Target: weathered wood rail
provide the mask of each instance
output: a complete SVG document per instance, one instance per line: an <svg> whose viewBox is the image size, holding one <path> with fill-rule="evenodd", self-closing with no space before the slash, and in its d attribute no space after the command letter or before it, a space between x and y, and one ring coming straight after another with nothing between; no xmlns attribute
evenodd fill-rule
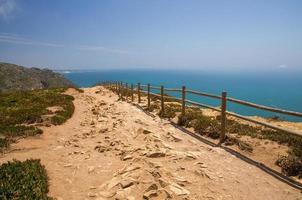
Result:
<svg viewBox="0 0 302 200"><path fill-rule="evenodd" d="M161 106L161 111L163 112L165 108L165 99L173 99L181 104L182 109L181 110L182 114L185 114L187 105L192 105L209 109L219 112L221 117L220 118L221 125L219 145L224 141L226 136L227 116L231 116L260 125L265 127L295 135L302 136L302 132L294 130L289 129L269 123L254 119L231 112L227 111L227 102L231 102L258 109L297 117L302 117L302 113L298 112L274 108L245 101L229 97L227 97L227 92L223 91L220 95L211 94L197 91L193 90L189 90L184 86L181 88L164 88L164 86L156 87L158 86L151 86L150 84L144 85L138 83L134 86L132 83L130 88L130 84L121 82L106 82L102 84L114 89L121 98L123 96L122 90L130 91L131 97L131 101L134 101L134 94L137 93L138 103L141 103L141 94L143 93L147 95L147 105L150 109L151 101L151 96L155 96L160 98ZM221 102L220 108L215 107L205 104L197 102L191 100L186 98L187 94L191 94L201 96L205 96L211 98L220 100ZM163 92L179 92L182 98L178 98L173 96L168 96ZM152 93L150 89L159 91L159 93ZM128 91L126 97L128 99Z"/></svg>

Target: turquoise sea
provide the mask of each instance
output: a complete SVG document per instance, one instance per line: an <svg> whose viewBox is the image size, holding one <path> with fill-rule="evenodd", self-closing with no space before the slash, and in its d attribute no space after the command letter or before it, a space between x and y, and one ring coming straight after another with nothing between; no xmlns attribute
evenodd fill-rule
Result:
<svg viewBox="0 0 302 200"><path fill-rule="evenodd" d="M76 71L62 72L64 76L72 81L80 87L87 87L92 86L99 82L106 81L121 81L135 84L139 82L143 84L151 83L149 84L157 86L163 85L170 88L179 88L184 85L189 89L191 89L219 95L223 91L227 91L229 97L235 98L259 104L274 107L295 111L302 112L302 76L298 73L283 73L279 72L273 73L256 73L251 72L233 73L225 73L194 71L179 71L151 70L96 70L92 71ZM228 103L228 110L244 115L250 116L255 115L266 117L278 116L284 119L292 121L302 121L302 118L288 116L260 110L232 103ZM219 100L192 95L188 96L192 100L216 106L220 104ZM168 93L172 95L179 96L176 94Z"/></svg>

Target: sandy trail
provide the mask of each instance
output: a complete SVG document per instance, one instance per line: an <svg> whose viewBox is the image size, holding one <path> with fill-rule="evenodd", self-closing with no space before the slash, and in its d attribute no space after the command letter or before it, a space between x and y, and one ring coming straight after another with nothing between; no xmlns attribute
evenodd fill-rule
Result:
<svg viewBox="0 0 302 200"><path fill-rule="evenodd" d="M1 163L14 159L23 160L30 158L39 158L46 167L50 180L50 196L61 200L74 199L126 199L130 200L139 199L264 199L302 199L300 191L292 188L261 171L257 168L246 163L219 148L214 148L200 142L175 128L166 121L157 117L153 118L129 103L117 101L117 96L101 87L87 88L83 94L73 92L75 99L74 103L76 108L73 117L63 125L44 128L44 133L40 136L24 139L12 145L12 151L0 158Z"/></svg>

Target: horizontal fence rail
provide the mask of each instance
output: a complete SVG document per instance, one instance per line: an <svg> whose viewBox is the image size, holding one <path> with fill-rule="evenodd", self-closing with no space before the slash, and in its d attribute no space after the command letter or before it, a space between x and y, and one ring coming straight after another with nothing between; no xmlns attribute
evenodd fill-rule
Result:
<svg viewBox="0 0 302 200"><path fill-rule="evenodd" d="M181 92L182 90L183 89L171 88L164 88L164 91L177 92Z"/></svg>
<svg viewBox="0 0 302 200"><path fill-rule="evenodd" d="M236 99L232 98L227 98L228 101L243 105L255 108L272 112L283 114L299 117L302 117L302 113L292 111L284 110L276 108L274 108L266 106L260 105L253 103Z"/></svg>
<svg viewBox="0 0 302 200"><path fill-rule="evenodd" d="M191 105L204 108L210 109L220 113L221 128L220 129L220 136L218 145L222 144L226 137L225 135L227 124L227 116L232 116L232 117L240 119L275 130L294 135L302 137L302 132L295 130L289 129L266 122L262 120L258 120L247 116L243 116L239 114L227 111L227 102L237 103L238 104L262 110L289 115L289 116L302 117L302 113L300 112L290 111L277 108L274 108L245 101L233 98L227 97L227 92L222 92L221 95L217 95L193 90L187 90L184 85L181 89L173 88L165 88L164 86L156 87L149 84L145 85L139 83L137 84L131 84L120 82L105 82L101 85L108 87L113 91L117 93L120 99L124 99L129 100L129 97L133 103L134 101L134 95L138 102L141 103L141 94L143 94L145 99L147 96L147 102L148 108L150 111L151 101L151 97L157 97L156 100L161 102L160 108L163 113L165 106L164 102L168 99L172 99L181 104L181 113L185 115L186 109L186 105L191 106ZM254 161L251 159L225 146L223 146L224 149L236 156L247 162L252 164L261 169L265 172L295 188L302 190L302 184L268 167L261 163ZM191 94L201 96L209 97L221 101L220 108L197 102L191 100L185 97L187 94ZM179 92L181 99L174 96L169 96L163 92ZM151 92L151 89L159 93ZM198 135L194 135L195 139Z"/></svg>
<svg viewBox="0 0 302 200"><path fill-rule="evenodd" d="M189 100L185 100L185 102L186 102L193 105L206 108L217 111L217 112L221 112L221 109L219 109L209 105L196 102Z"/></svg>
<svg viewBox="0 0 302 200"><path fill-rule="evenodd" d="M152 89L160 90L162 88L160 87L150 86L151 90Z"/></svg>
<svg viewBox="0 0 302 200"><path fill-rule="evenodd" d="M202 92L200 92L192 90L187 90L187 92L193 94L203 96L209 97L217 99L221 99L221 96L216 95Z"/></svg>
<svg viewBox="0 0 302 200"><path fill-rule="evenodd" d="M161 111L164 112L164 101L168 99L172 99L178 102L181 102L182 110L182 114L185 114L186 105L191 105L205 108L213 110L219 112L221 116L221 123L220 138L219 145L223 142L225 138L227 115L260 125L269 128L279 131L285 132L290 134L302 136L302 132L285 128L280 126L258 120L245 116L235 113L227 111L227 102L230 102L262 110L298 117L302 117L302 113L300 112L290 111L277 108L270 107L249 102L229 97L227 97L227 92L222 92L221 95L217 95L198 91L188 89L184 86L181 88L164 88L164 86L153 86L149 84L146 85L138 83L139 84L131 84L120 82L106 82L104 84L115 89L119 96L123 99L123 94L122 90L125 89L126 91L126 98L131 96L131 100L134 101L134 94L137 94L138 103L141 103L141 94L147 95L148 107L150 109L151 96L158 97L161 103ZM220 100L221 102L220 108L197 102L191 100L186 98L187 94L190 94L207 97ZM167 95L163 92L179 92L181 99L174 96ZM152 90L150 89L159 91L158 94L150 91Z"/></svg>

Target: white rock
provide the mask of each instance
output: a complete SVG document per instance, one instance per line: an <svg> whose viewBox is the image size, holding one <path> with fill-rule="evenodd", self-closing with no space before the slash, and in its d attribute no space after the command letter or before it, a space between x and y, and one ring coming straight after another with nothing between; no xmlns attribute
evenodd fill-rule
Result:
<svg viewBox="0 0 302 200"><path fill-rule="evenodd" d="M97 197L97 194L93 193L88 193L87 196L90 197Z"/></svg>
<svg viewBox="0 0 302 200"><path fill-rule="evenodd" d="M189 191L179 185L175 183L171 183L173 184L169 185L169 189L178 196L183 195L189 195L190 193Z"/></svg>
<svg viewBox="0 0 302 200"><path fill-rule="evenodd" d="M66 164L62 167L68 168L66 167L71 167L73 165L71 164Z"/></svg>
<svg viewBox="0 0 302 200"><path fill-rule="evenodd" d="M132 159L134 157L131 155L127 155L123 157L124 162L126 160Z"/></svg>
<svg viewBox="0 0 302 200"><path fill-rule="evenodd" d="M95 171L95 167L93 166L89 166L88 169L88 173L91 173Z"/></svg>

